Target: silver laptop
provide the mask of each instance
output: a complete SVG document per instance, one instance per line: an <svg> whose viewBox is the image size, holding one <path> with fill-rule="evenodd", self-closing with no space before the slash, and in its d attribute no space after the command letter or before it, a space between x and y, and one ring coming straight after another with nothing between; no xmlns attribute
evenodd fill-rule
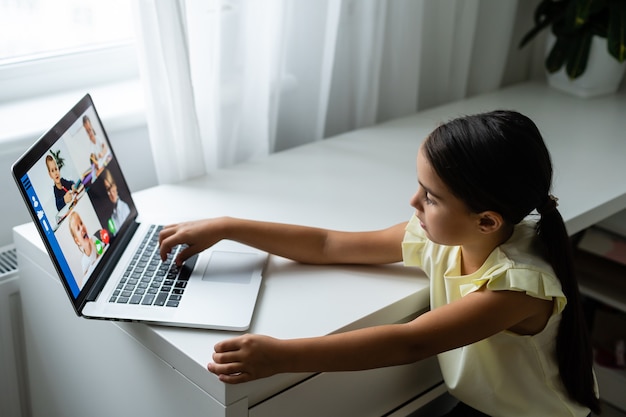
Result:
<svg viewBox="0 0 626 417"><path fill-rule="evenodd" d="M178 246L167 261L162 262L158 255L158 233L161 226L138 222L138 212L124 176L91 97L88 93L63 118L24 153L12 166L12 174L77 315L85 318L134 321L173 326L244 331L249 328L262 281L262 274L268 254L233 242L223 242L189 259L179 269L173 261Z"/></svg>

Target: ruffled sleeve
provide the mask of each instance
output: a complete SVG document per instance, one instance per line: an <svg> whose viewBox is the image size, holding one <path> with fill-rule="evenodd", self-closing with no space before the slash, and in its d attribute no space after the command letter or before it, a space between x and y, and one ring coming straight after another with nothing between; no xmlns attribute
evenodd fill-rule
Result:
<svg viewBox="0 0 626 417"><path fill-rule="evenodd" d="M422 267L423 252L427 239L417 217L414 214L406 226L405 235L402 243L403 259L404 265Z"/></svg>
<svg viewBox="0 0 626 417"><path fill-rule="evenodd" d="M524 292L528 295L539 299L554 300L555 309L554 314L562 312L567 302L559 281L552 268L533 248L532 244L535 233L532 225L521 224L516 227L516 231L511 239L494 250L478 270L468 275L460 275L460 247L433 244L427 237L417 218L414 214L406 227L402 247L404 265L420 267L431 278L431 304L435 307L452 302L483 287L493 291L503 290Z"/></svg>
<svg viewBox="0 0 626 417"><path fill-rule="evenodd" d="M477 271L478 275L471 274L475 277L470 282L460 286L461 297L484 286L488 289L493 291L504 290L524 292L528 295L536 298L548 300L555 300L555 314L562 312L567 302L559 280L548 265L531 265L519 264L505 256L498 248L490 257L502 258L493 262L486 261L485 265L493 265L487 271Z"/></svg>

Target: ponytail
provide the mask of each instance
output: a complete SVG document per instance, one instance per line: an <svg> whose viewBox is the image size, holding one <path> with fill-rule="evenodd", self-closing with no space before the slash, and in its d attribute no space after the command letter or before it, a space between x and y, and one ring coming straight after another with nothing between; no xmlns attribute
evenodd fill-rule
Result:
<svg viewBox="0 0 626 417"><path fill-rule="evenodd" d="M537 225L537 232L545 248L547 256L561 284L563 292L567 300L567 304L562 313L556 341L556 354L561 380L571 398L590 409L595 413L600 413L600 402L596 394L593 370L593 354L590 339L584 317L581 298L574 270L572 247L561 215L557 208L555 199L550 195L549 202L539 210L541 217Z"/></svg>

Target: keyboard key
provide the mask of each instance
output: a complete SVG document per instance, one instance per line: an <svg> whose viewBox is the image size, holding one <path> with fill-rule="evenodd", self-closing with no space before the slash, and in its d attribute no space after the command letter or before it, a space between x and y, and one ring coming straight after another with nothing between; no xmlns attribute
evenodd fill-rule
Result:
<svg viewBox="0 0 626 417"><path fill-rule="evenodd" d="M162 261L158 252L158 234L162 227L151 226L148 233L140 245L138 253L134 255L109 302L178 307L189 276L188 272L179 276L180 269L173 262L177 253L187 246L178 246L168 255L166 260Z"/></svg>
<svg viewBox="0 0 626 417"><path fill-rule="evenodd" d="M154 301L154 305L162 306L165 304L168 294L169 293L161 292L157 295L155 302Z"/></svg>

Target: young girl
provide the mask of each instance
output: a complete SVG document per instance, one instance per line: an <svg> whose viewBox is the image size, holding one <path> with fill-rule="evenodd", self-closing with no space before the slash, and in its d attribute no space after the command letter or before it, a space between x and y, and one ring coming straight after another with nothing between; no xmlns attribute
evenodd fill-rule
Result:
<svg viewBox="0 0 626 417"><path fill-rule="evenodd" d="M378 231L345 232L300 226L224 218L197 221L168 226L160 233L161 255L165 256L177 243L190 245L177 257L178 264L222 239L232 239L299 262L315 264L378 264L400 262L423 269L431 279L431 310L406 324L391 324L326 336L283 341L263 335L245 335L218 343L208 368L226 383L239 383L284 372L320 372L357 370L411 363L437 354L447 388L461 403L448 415L537 416L586 416L599 409L591 352L574 273L568 236L551 190L552 170L550 155L536 126L528 117L512 111L496 111L455 119L436 128L420 147L417 157L418 190L410 201L416 212L409 222ZM538 220L528 215L537 210Z"/></svg>
<svg viewBox="0 0 626 417"><path fill-rule="evenodd" d="M77 193L76 185L71 181L61 177L60 170L56 161L53 156L47 155L45 160L49 176L54 182L53 190L56 206L59 211L67 204L71 202Z"/></svg>

